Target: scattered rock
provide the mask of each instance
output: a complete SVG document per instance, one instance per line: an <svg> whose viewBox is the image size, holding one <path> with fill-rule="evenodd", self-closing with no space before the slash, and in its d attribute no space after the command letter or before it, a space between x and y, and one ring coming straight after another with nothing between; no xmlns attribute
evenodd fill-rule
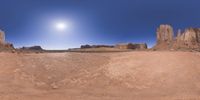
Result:
<svg viewBox="0 0 200 100"><path fill-rule="evenodd" d="M17 51L13 50L12 49L12 53L15 53Z"/></svg>
<svg viewBox="0 0 200 100"><path fill-rule="evenodd" d="M52 89L58 89L59 87L56 83L52 83L51 85Z"/></svg>
<svg viewBox="0 0 200 100"><path fill-rule="evenodd" d="M46 83L44 82L37 82L34 84L38 87L41 87L46 85Z"/></svg>

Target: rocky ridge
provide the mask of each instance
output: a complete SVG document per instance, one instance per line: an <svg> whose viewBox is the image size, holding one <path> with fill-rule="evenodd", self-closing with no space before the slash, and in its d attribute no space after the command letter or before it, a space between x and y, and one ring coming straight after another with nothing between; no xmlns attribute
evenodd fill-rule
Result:
<svg viewBox="0 0 200 100"><path fill-rule="evenodd" d="M40 46L32 46L30 47L22 47L21 50L37 50L42 51L44 49Z"/></svg>
<svg viewBox="0 0 200 100"><path fill-rule="evenodd" d="M148 48L146 43L137 44L133 43L130 43L126 44L118 44L114 47L120 49L128 49L139 50L143 50Z"/></svg>
<svg viewBox="0 0 200 100"><path fill-rule="evenodd" d="M160 25L160 26L157 30L157 41L156 45L152 48L156 49L161 50L165 49L163 50L176 49L174 50L181 49L185 49L200 50L200 29L198 28L188 28L184 30L186 31L182 32L181 30L178 30L177 35L178 36L174 37L174 33L173 28L169 25Z"/></svg>

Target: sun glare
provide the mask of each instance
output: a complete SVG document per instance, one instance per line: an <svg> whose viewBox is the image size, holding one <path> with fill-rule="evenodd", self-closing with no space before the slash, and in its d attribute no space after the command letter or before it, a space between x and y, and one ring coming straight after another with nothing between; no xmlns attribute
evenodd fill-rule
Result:
<svg viewBox="0 0 200 100"><path fill-rule="evenodd" d="M58 22L55 24L55 28L59 31L66 31L68 28L68 24L65 22Z"/></svg>

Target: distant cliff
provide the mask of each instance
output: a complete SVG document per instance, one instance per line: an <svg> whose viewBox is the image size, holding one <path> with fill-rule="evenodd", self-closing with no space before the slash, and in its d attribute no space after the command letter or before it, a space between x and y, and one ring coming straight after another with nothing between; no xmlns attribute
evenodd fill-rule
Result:
<svg viewBox="0 0 200 100"><path fill-rule="evenodd" d="M107 45L90 45L86 44L88 45L81 45L81 47L82 49L87 48L113 48L115 46Z"/></svg>
<svg viewBox="0 0 200 100"><path fill-rule="evenodd" d="M143 43L139 44L129 43L127 44L118 44L114 47L121 49L129 49L138 50L142 50L147 49L147 44L146 43L142 44Z"/></svg>
<svg viewBox="0 0 200 100"><path fill-rule="evenodd" d="M185 49L196 50L200 50L200 28L189 28L185 29L185 31L183 32L180 30L179 29L176 37L174 37L174 33L173 28L169 25L160 25L160 26L157 30L157 42L155 46L152 48L160 50L164 49L163 50L173 49L177 50L178 49Z"/></svg>
<svg viewBox="0 0 200 100"><path fill-rule="evenodd" d="M35 50L42 51L44 49L40 46L32 46L30 47L22 47L21 50Z"/></svg>

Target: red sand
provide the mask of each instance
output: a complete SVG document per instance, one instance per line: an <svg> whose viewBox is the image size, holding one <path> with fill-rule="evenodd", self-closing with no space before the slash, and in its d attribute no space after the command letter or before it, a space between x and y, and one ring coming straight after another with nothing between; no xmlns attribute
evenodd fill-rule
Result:
<svg viewBox="0 0 200 100"><path fill-rule="evenodd" d="M196 52L188 52L152 51L136 51L134 52L103 53L43 53L39 54L31 53L27 54L7 53L0 53L0 100L175 100L200 100L200 53Z"/></svg>

